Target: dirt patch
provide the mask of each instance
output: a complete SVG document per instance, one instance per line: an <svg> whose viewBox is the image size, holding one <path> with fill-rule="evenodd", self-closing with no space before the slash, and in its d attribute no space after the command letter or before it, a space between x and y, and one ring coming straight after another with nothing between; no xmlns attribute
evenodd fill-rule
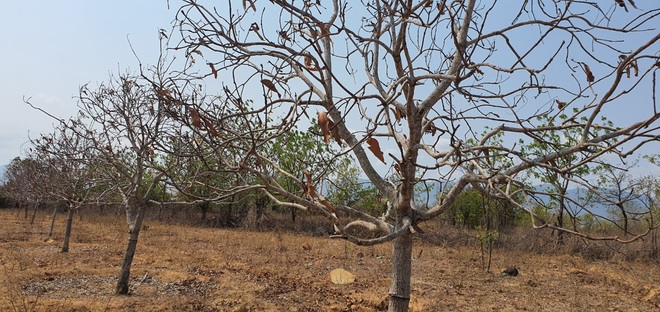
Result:
<svg viewBox="0 0 660 312"><path fill-rule="evenodd" d="M48 226L48 214L38 215L36 223L30 227L5 210L0 212L0 237L6 237L0 244L0 310L60 311L384 311L389 286L390 246L359 247L340 240L278 232L255 232L188 227L154 222L141 235L131 274L130 296L112 295L127 236L120 217L75 220L70 253L59 253L60 237L56 235L52 242L45 242L43 235ZM467 246L442 247L420 241L414 247L411 311L657 311L660 307L660 264L652 262L595 261L569 255L551 256L527 252L496 249L493 254L493 272L483 271L479 248ZM330 281L329 273L336 268L344 268L356 276L355 283L337 286ZM515 277L501 277L499 272L514 265L520 273ZM63 224L57 224L56 233L64 232ZM20 236L6 235L19 230Z"/></svg>

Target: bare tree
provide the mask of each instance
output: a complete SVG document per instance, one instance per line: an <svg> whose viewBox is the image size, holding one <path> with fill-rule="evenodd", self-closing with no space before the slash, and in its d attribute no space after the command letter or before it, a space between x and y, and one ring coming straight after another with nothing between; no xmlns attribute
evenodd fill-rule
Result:
<svg viewBox="0 0 660 312"><path fill-rule="evenodd" d="M30 223L34 222L37 210L40 204L47 200L47 191L44 187L49 178L47 166L37 158L33 157L33 150L27 148L24 158L17 157L12 160L6 171L5 191L8 197L13 199L19 206L19 216L21 212L21 208L24 213L24 217L27 221L29 207L33 206L33 211Z"/></svg>
<svg viewBox="0 0 660 312"><path fill-rule="evenodd" d="M198 101L171 101L179 119L190 128L189 143L206 147L200 157L222 159L224 168L241 176L232 190L258 188L267 191L275 202L300 209L313 209L334 220L336 236L363 246L392 242L392 277L389 292L389 311L407 311L410 298L411 255L414 236L422 232L419 223L441 215L449 209L464 188L470 185L487 196L509 200L522 208L531 209L513 200L516 195L536 192L522 182L525 172L536 167L565 176L594 161L607 162L636 153L646 144L657 141L659 114L656 109L654 76L659 67L658 8L646 3L624 13L618 5L635 7L632 2L524 1L457 1L407 0L256 1L250 0L207 3L188 0L177 12L178 43L172 48L183 52L188 60L184 71L191 76L187 84L160 86L172 95L218 94ZM353 152L364 174L388 201L391 208L384 216L373 216L348 206L332 204L317 189L322 172L307 172L301 177L285 171L263 147L298 124L310 124L315 116L326 142L343 147L334 156ZM521 150L521 141L543 140L548 133L572 130L578 137L568 143L546 140L547 154L531 156ZM422 211L413 201L416 184L441 181L443 195L436 204ZM344 230L366 222L390 229L378 238L360 238ZM635 110L644 112L633 119L610 115L627 102L635 102ZM274 173L304 186L304 194L288 192ZM361 218L360 223L342 224L336 216L340 210ZM560 228L535 216L535 226ZM575 155L566 165L557 160ZM607 115L613 124L601 121ZM491 161L506 158L510 161Z"/></svg>
<svg viewBox="0 0 660 312"><path fill-rule="evenodd" d="M94 88L85 85L80 90L79 101L80 113L83 117L83 121L70 128L75 134L88 142L97 154L98 169L115 189L125 209L129 235L115 292L119 294L127 294L129 290L130 269L137 246L138 238L145 214L150 205L159 202L154 196L157 189L162 186L161 180L167 168L160 168L161 164L159 149L166 140L165 129L168 125L166 116L160 105L159 89L155 88L151 82L138 76L122 75L118 77L111 77L109 81Z"/></svg>
<svg viewBox="0 0 660 312"><path fill-rule="evenodd" d="M79 128L81 119L72 119L67 122L62 121L51 134L44 134L38 139L30 140L34 147L32 157L40 162L46 178L39 181L43 193L53 200L67 203L67 219L62 248L62 252L68 252L74 214L82 205L100 201L99 200L114 189L98 174L96 158L97 152L94 148L92 142L76 134L73 129ZM57 210L57 204L54 208L49 238L52 234L53 226Z"/></svg>

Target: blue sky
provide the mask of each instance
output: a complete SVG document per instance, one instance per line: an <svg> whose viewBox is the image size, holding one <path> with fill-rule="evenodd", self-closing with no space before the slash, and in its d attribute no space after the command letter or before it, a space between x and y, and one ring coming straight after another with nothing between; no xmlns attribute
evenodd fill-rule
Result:
<svg viewBox="0 0 660 312"><path fill-rule="evenodd" d="M158 32L160 28L169 29L180 2L172 0L168 10L168 0L121 0L100 2L79 0L45 1L23 0L5 2L0 13L0 26L4 31L3 43L0 47L0 82L2 93L0 104L3 112L0 116L0 165L7 164L16 156L21 156L21 147L27 147L28 136L35 137L42 133L51 131L54 121L48 117L24 104L23 98L31 98L31 102L61 118L66 118L76 113L77 109L75 97L80 85L87 83L93 85L107 80L111 72L137 71L137 61L129 46L129 39L143 63L154 64L158 53ZM643 112L623 106L619 112L614 111L609 114L613 119L627 119ZM640 3L640 8L648 10L653 4ZM619 10L618 18L633 18ZM547 105L553 105L551 100L547 100Z"/></svg>
<svg viewBox="0 0 660 312"><path fill-rule="evenodd" d="M168 10L167 1L135 0L93 1L74 0L48 1L21 0L17 1L5 1L0 12L0 27L3 31L3 38L0 47L0 83L2 92L0 98L0 166L8 163L15 157L20 155L21 147L27 147L28 136L37 137L40 133L51 132L54 121L23 103L23 97L32 98L32 102L59 117L66 118L77 113L76 96L81 85L89 82L93 85L106 80L111 72L137 71L138 63L129 46L128 39L144 63L154 63L158 54L158 28L169 29L176 11L176 4L172 3L172 9Z"/></svg>

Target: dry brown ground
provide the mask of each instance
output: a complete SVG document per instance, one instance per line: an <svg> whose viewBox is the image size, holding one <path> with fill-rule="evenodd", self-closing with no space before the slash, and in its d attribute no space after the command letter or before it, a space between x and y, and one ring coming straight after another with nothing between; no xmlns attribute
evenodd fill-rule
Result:
<svg viewBox="0 0 660 312"><path fill-rule="evenodd" d="M127 237L125 225L120 217L75 219L70 253L59 253L63 216L59 220L54 241L44 241L48 228L48 214L39 215L34 225L16 217L16 210L0 210L0 311L341 311L374 311L383 309L389 282L390 246L358 247L339 240L274 232L253 232L234 230L193 228L150 221L147 229L141 233L132 273L131 296L111 295ZM571 256L553 256L495 250L493 254L494 273L485 273L481 267L481 256L478 248L434 246L419 242L414 250L411 311L660 311L660 266L656 263L612 261L594 262ZM356 283L336 286L329 281L329 271L340 267L357 275ZM519 277L503 278L497 272L510 265L516 265L520 270Z"/></svg>

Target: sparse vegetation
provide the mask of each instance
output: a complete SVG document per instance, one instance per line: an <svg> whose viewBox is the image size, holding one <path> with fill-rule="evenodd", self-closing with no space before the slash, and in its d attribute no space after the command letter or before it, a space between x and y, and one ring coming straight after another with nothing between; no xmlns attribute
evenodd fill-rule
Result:
<svg viewBox="0 0 660 312"><path fill-rule="evenodd" d="M241 1L184 0L177 4L171 29L159 29L160 53L154 65L140 64L138 73L116 74L97 86L83 85L78 94L78 116L64 121L38 108L58 121L53 134L32 140L25 157L12 162L5 188L22 207L24 220L8 221L8 228L23 228L6 246L21 250L5 260L20 269L7 271L22 285L19 292L6 287L14 309L35 309L39 305L62 304L57 294L64 294L68 305L101 309L126 309L135 306L184 310L281 310L283 306L306 310L380 310L487 309L537 307L549 290L562 299L560 309L599 308L576 294L582 290L590 300L594 294L585 284L632 289L619 299L623 308L630 308L629 300L647 292L644 305L658 306L650 277L630 272L615 275L615 267L553 262L556 256L580 254L586 259L644 260L657 266L658 180L634 180L628 171L635 164L625 158L642 153L660 139L660 116L656 101L659 36L655 30L660 9L651 5L576 1L452 1L414 0ZM59 240L52 230L45 241L34 240L41 232L38 216L42 206L55 202L69 206L62 252L77 243L77 251L35 264L41 248ZM97 228L72 229L74 214L89 209ZM340 287L327 284L326 271L337 266L350 267L340 280L351 284ZM519 269L516 279L498 280L490 265ZM612 113L633 100L641 114L623 118ZM124 211L125 227L115 227L118 217L98 210L107 205ZM549 250L553 255L527 263L519 256ZM116 281L115 294L136 296L105 299L107 281ZM489 298L478 306L463 306L456 298L470 293L468 301ZM478 248L484 273L468 269L478 258L470 251ZM129 230L120 264L116 244ZM641 278L644 286L623 279L625 274ZM389 282L389 291L372 292L384 287L373 279ZM504 300L511 292L529 301ZM391 244L390 256L383 256L381 244ZM548 263L558 270L549 278ZM460 252L447 263L445 254ZM522 230L523 223L540 231ZM587 191L574 197L573 188ZM116 280L107 272L119 270ZM28 224L28 207L34 208ZM270 230L265 234L246 230Z"/></svg>
<svg viewBox="0 0 660 312"><path fill-rule="evenodd" d="M117 213L101 214L91 209L84 210L73 234L69 254L57 252L65 224L58 222L53 242L46 242L50 218L50 210L39 210L34 225L16 216L15 210L0 209L0 311L122 311L136 309L143 311L280 311L284 309L302 311L380 311L386 309L386 290L388 286L390 253L386 245L363 247L324 237L313 237L294 228L281 228L277 233L189 226L181 223L188 218L177 218L179 225L158 221L156 211L146 216L139 251L134 258L131 296L117 296L113 294L118 266L124 254L125 221ZM643 245L627 245L625 254L638 254L637 259L629 259L601 244L606 261L591 261L588 253L596 253L596 243L575 242L582 251L573 254L566 248L573 243L570 235L566 243L553 251L552 238L545 233L522 227L500 237L492 254L492 273L482 271L479 242L475 232L425 224L427 230L413 251L415 276L412 282L413 299L410 306L412 311L458 310L463 311L506 310L571 310L608 309L650 311L660 307L660 288L652 272L660 271L660 263L641 257ZM356 275L356 282L346 285L335 285L330 280L330 271L343 268ZM514 278L501 278L499 272L511 266L518 268L521 274ZM189 224L197 224L199 211L191 209ZM313 215L301 214L299 224L309 222ZM288 213L277 214L270 217L288 220ZM558 294L567 299L557 301Z"/></svg>

